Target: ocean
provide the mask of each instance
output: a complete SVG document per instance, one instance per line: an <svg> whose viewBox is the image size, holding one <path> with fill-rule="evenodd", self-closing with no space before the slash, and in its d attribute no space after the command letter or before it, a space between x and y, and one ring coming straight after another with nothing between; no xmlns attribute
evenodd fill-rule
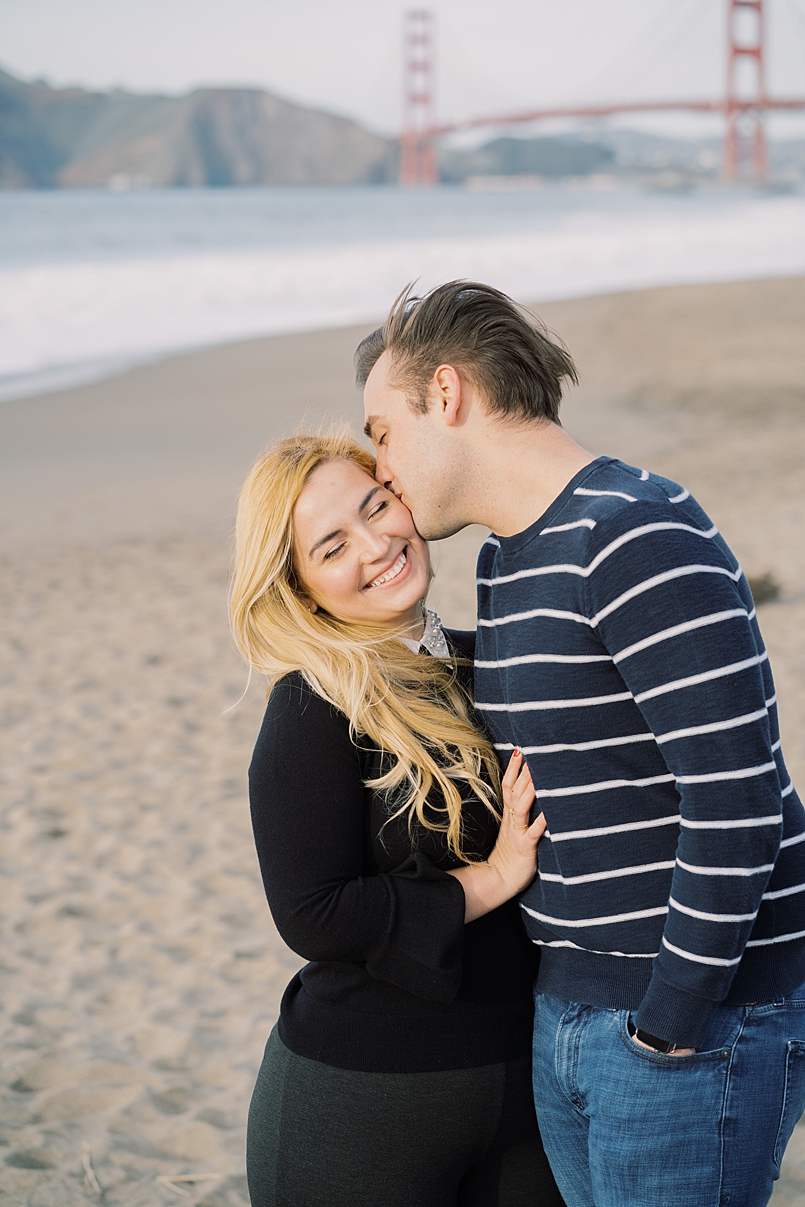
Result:
<svg viewBox="0 0 805 1207"><path fill-rule="evenodd" d="M351 188L282 188L193 190L0 192L0 400L23 397L108 375L128 366L183 350L262 335L317 329L379 319L398 292L414 279L423 288L456 277L482 279L523 300L541 301L642 287L805 273L805 190L780 195L749 188L702 187L679 193L592 182L585 187L564 183L531 190Z"/></svg>

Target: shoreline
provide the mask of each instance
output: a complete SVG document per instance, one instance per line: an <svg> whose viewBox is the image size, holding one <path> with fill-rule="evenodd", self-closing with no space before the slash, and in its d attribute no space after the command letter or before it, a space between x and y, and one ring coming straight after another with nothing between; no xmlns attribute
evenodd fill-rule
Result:
<svg viewBox="0 0 805 1207"><path fill-rule="evenodd" d="M423 285L460 277L492 281L513 296L558 300L581 299L622 291L805 273L805 192L783 195L743 186L735 190L711 189L678 194L628 188L593 194L564 187L538 194L481 195L466 191L373 190L328 197L314 190L305 201L283 193L183 191L181 203L161 194L122 199L103 193L89 195L70 209L67 244L54 238L67 197L54 194L40 199L51 220L46 229L11 206L2 250L0 319L6 337L0 362L0 396L35 396L42 391L23 383L29 373L97 375L102 362L139 363L265 334L323 330L382 314L402 282L415 278Z"/></svg>
<svg viewBox="0 0 805 1207"><path fill-rule="evenodd" d="M232 335L163 349L156 348L149 352L100 356L89 361L62 365L23 374L0 377L0 405L38 399L112 381L130 372L150 368L172 361L219 351L229 347L300 336L316 337L339 331L371 329L383 322L382 314L365 320L353 316L331 323L302 323L294 327L255 334ZM712 285L741 285L773 280L796 280L802 276L802 272L782 270L747 276L728 272L721 276L698 280L693 278L648 285L625 284L620 287L604 287L567 295L559 293L525 305L537 312L562 304L584 303L597 298L616 297L623 294L648 293L677 288L696 288ZM20 380L22 393L12 383Z"/></svg>
<svg viewBox="0 0 805 1207"><path fill-rule="evenodd" d="M249 829L246 771L264 703L258 682L231 713L247 679L229 638L226 609L229 544L236 491L261 446L298 425L340 416L361 427L362 402L352 383L351 354L367 326L233 343L174 357L90 385L0 405L0 601L4 660L2 752L6 942L1 1019L4 1148L0 1187L12 1202L68 1207L99 1201L86 1179L84 1153L111 1207L147 1207L176 1198L158 1179L175 1174L208 1176L193 1189L197 1207L247 1207L242 1147L249 1094L283 988L300 963L274 932L267 910ZM595 453L610 453L683 482L709 511L753 578L770 572L781 587L780 601L760 606L760 620L776 677L786 755L794 781L805 782L805 461L805 277L618 293L539 306L538 311L580 363L582 382L563 407L566 428ZM447 622L462 628L474 620L474 552L483 534L471 528L435 548L439 566L432 602ZM805 1196L805 1126L797 1128L772 1207L795 1207Z"/></svg>

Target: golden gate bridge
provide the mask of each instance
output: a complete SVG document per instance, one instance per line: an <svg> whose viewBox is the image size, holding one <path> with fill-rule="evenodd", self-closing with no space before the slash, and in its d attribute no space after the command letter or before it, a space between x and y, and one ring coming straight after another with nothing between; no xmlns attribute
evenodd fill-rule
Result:
<svg viewBox="0 0 805 1207"><path fill-rule="evenodd" d="M745 174L760 181L768 177L768 150L763 118L768 112L805 110L805 97L775 97L767 91L765 63L766 16L763 0L726 0L727 71L723 96L698 100L656 100L542 108L474 117L440 124L435 117L435 46L433 13L425 9L411 9L404 17L403 129L398 139L400 147L399 184L410 186L438 184L439 178L436 151L437 140L448 134L487 127L506 126L559 118L601 118L630 113L691 112L721 114L724 119L722 176L731 181Z"/></svg>

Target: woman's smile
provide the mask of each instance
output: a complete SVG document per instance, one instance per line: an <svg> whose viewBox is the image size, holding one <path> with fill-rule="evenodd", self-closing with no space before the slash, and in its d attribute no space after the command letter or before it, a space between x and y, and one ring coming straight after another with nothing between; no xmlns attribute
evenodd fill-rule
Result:
<svg viewBox="0 0 805 1207"><path fill-rule="evenodd" d="M408 557L408 550L406 546L399 555L389 569L366 584L365 590L381 587L397 580L403 571L410 568L411 563Z"/></svg>

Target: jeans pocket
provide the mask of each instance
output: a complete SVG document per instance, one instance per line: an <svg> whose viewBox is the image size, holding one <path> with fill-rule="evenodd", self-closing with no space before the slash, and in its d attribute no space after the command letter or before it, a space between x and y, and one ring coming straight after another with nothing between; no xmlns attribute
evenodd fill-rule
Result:
<svg viewBox="0 0 805 1207"><path fill-rule="evenodd" d="M786 1147L794 1128L805 1108L805 1042L792 1041L787 1044L784 1086L779 1125L774 1150L773 1161L779 1173Z"/></svg>
<svg viewBox="0 0 805 1207"><path fill-rule="evenodd" d="M731 1049L729 1044L724 1044L723 1048L717 1048L700 1051L684 1056L677 1056L672 1053L661 1053L638 1043L631 1033L631 1028L634 1024L634 1016L624 1010L622 1023L620 1027L620 1037L631 1053L643 1060L658 1066L668 1068L687 1068L707 1062L724 1061L729 1059Z"/></svg>

